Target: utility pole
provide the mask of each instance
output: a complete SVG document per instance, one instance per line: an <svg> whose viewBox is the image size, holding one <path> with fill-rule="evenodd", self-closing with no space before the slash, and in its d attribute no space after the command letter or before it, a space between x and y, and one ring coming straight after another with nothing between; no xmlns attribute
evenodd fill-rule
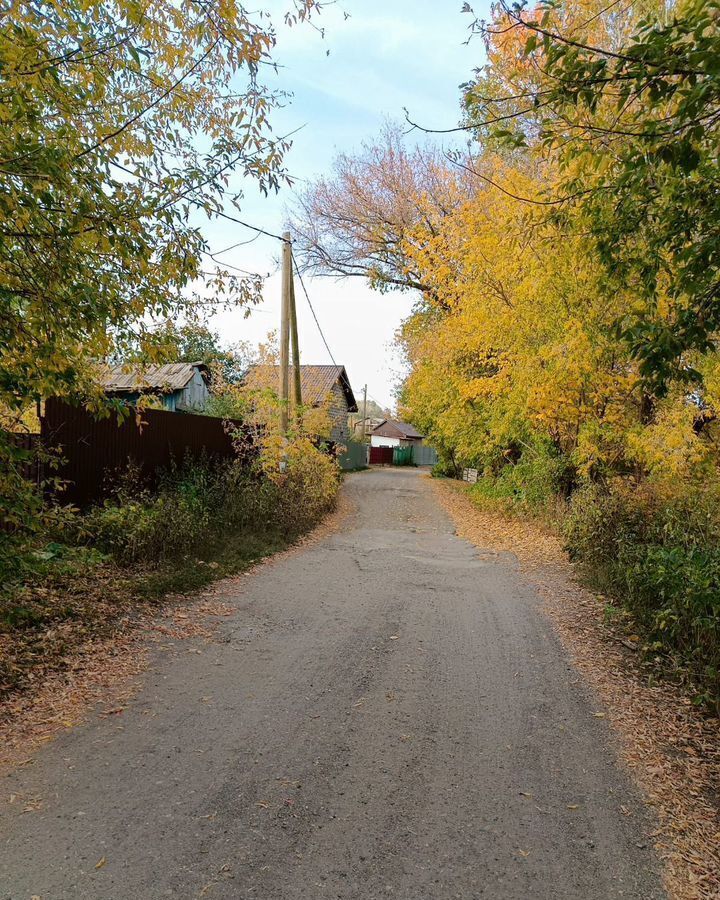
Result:
<svg viewBox="0 0 720 900"><path fill-rule="evenodd" d="M362 439L363 443L365 442L366 434L367 408L367 384L365 384L364 389L363 397L362 428Z"/></svg>
<svg viewBox="0 0 720 900"><path fill-rule="evenodd" d="M289 365L289 346L290 314L292 298L292 270L291 237L290 232L283 232L282 263L282 293L281 316L280 349L279 393L280 411L280 429L283 437L287 434L288 426Z"/></svg>
<svg viewBox="0 0 720 900"><path fill-rule="evenodd" d="M293 377L293 395L296 421L300 420L300 408L302 404L301 378L298 334L294 282L294 277L291 269L290 313L290 329L292 353Z"/></svg>

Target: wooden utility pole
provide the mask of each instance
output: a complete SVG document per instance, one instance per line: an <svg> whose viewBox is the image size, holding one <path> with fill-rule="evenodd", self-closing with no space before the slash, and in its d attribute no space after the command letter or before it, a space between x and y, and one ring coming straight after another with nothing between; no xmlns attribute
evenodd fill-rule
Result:
<svg viewBox="0 0 720 900"><path fill-rule="evenodd" d="M280 349L279 393L280 411L280 427L282 436L286 435L288 428L289 363L289 348L290 314L292 298L292 270L291 237L290 232L283 232L282 262L282 293L281 316Z"/></svg>
<svg viewBox="0 0 720 900"><path fill-rule="evenodd" d="M293 396L295 412L295 417L299 422L300 416L300 408L302 404L301 377L299 348L294 281L293 275L291 270L290 313L290 329L292 353L293 377Z"/></svg>
<svg viewBox="0 0 720 900"><path fill-rule="evenodd" d="M364 387L363 399L362 426L362 441L365 442L366 434L367 408L367 383Z"/></svg>

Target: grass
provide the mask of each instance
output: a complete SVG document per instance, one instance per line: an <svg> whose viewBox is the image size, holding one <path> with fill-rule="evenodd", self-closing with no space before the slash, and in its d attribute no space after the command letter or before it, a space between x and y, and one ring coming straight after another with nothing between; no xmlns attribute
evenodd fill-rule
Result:
<svg viewBox="0 0 720 900"><path fill-rule="evenodd" d="M192 593L200 590L218 579L231 576L246 570L259 561L290 546L291 541L279 534L270 532L262 534L244 533L209 546L191 557L175 560L170 564L146 569L132 579L133 591L137 596L147 600L157 600L174 593Z"/></svg>

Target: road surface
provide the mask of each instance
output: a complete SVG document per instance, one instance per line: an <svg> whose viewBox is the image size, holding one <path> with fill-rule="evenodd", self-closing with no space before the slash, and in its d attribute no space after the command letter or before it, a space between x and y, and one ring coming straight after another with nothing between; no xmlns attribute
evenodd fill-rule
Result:
<svg viewBox="0 0 720 900"><path fill-rule="evenodd" d="M427 479L417 471L388 469L349 476L345 488L355 508L335 534L232 582L229 595L238 612L222 623L219 640L178 643L176 652L158 654L140 692L122 716L96 717L42 749L38 759L1 780L0 899L7 900L154 900L165 898L221 900L281 900L337 898L413 900L663 898L645 812L626 775L617 766L607 723L600 719L511 556L482 553L456 536ZM5 801L12 794L43 800L34 812Z"/></svg>

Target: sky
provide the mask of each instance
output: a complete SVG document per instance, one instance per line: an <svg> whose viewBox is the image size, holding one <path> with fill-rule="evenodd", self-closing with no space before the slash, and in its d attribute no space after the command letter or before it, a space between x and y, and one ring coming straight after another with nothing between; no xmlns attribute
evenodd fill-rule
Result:
<svg viewBox="0 0 720 900"><path fill-rule="evenodd" d="M266 0L262 6L275 14L279 39L273 56L282 67L272 79L273 85L293 94L286 106L272 114L273 129L279 135L298 129L285 163L298 185L330 171L335 153L358 150L362 141L374 139L388 118L402 122L405 108L426 127L454 127L460 118L459 87L482 61L483 47L477 39L466 45L471 16L461 13L462 0L339 0L314 20L325 36L307 24L289 28L280 23L290 0ZM394 390L402 374L402 360L393 345L393 336L415 301L411 293L378 294L359 279L305 278L307 290L335 361L345 366L358 399L367 383L369 396L382 406L394 406ZM226 345L245 340L257 345L280 323L279 241L262 237L221 257L227 264L273 275L266 281L263 301L247 318L242 308L217 314L210 323ZM240 218L274 233L282 232L293 188L283 188L277 196L262 197L253 184L247 184ZM299 285L296 291L301 362L308 364L331 363ZM223 219L202 225L213 251L252 237L253 233ZM473 4L476 15L486 14L490 3Z"/></svg>

